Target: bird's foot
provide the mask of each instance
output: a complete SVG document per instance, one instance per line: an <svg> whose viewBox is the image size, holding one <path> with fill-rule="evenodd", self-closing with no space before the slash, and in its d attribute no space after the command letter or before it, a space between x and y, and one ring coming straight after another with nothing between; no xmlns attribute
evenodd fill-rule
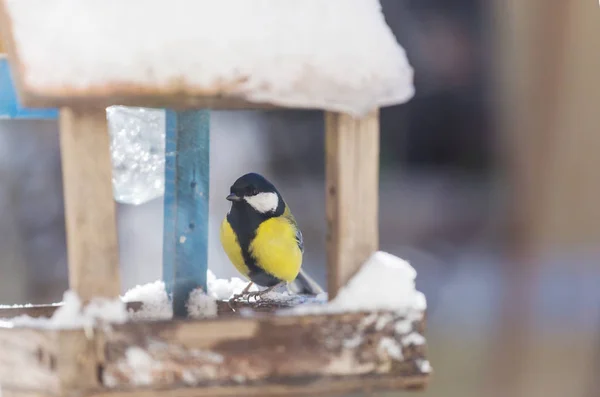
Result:
<svg viewBox="0 0 600 397"><path fill-rule="evenodd" d="M257 291L249 293L248 296L248 303L250 300L250 298L254 298L255 303L259 298L261 299L266 295L278 287L284 284L285 283L281 283L274 285L265 289L261 291Z"/></svg>
<svg viewBox="0 0 600 397"><path fill-rule="evenodd" d="M241 293L237 294L234 294L229 300L229 302L239 302L243 298L253 293L249 293L249 290L253 284L251 281L244 289Z"/></svg>

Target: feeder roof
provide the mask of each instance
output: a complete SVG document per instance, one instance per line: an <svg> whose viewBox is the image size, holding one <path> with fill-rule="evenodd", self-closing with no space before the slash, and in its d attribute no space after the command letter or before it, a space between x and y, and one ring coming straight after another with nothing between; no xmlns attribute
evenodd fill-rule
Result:
<svg viewBox="0 0 600 397"><path fill-rule="evenodd" d="M28 106L44 107L71 106L84 103L105 106L117 104L164 107L260 108L273 106L320 109L361 115L375 108L407 102L413 95L413 71L402 48L386 23L378 0L54 0L0 0L3 31L14 67L21 100Z"/></svg>

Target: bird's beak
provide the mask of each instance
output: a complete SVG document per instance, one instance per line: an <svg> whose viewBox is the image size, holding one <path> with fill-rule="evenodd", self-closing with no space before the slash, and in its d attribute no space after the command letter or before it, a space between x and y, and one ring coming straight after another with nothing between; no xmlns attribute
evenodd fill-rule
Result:
<svg viewBox="0 0 600 397"><path fill-rule="evenodd" d="M228 201L237 202L242 200L242 198L232 193L233 194L229 194L226 198Z"/></svg>

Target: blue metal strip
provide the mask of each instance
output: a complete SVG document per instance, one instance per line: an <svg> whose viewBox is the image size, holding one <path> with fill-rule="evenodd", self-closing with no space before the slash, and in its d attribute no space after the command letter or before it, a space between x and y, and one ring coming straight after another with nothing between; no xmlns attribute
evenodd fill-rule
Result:
<svg viewBox="0 0 600 397"><path fill-rule="evenodd" d="M208 110L198 110L177 112L167 109L166 116L166 136L163 255L163 277L168 293L172 297L174 317L187 317L186 305L190 292L199 287L207 292L208 247L209 164L209 130L210 114Z"/></svg>
<svg viewBox="0 0 600 397"><path fill-rule="evenodd" d="M49 109L25 108L20 105L12 78L8 61L5 57L0 57L0 119L56 119L58 116L58 109Z"/></svg>

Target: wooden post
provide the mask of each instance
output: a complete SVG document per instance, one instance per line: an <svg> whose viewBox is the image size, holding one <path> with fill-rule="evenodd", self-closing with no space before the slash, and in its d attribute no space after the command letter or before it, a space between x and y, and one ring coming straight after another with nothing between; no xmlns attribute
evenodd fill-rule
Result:
<svg viewBox="0 0 600 397"><path fill-rule="evenodd" d="M328 291L331 300L354 274L371 254L378 249L379 146L379 111L377 110L362 119L357 119L345 114L327 112L325 116L326 142L326 201L327 225Z"/></svg>
<svg viewBox="0 0 600 397"><path fill-rule="evenodd" d="M207 291L208 227L209 180L209 111L196 110L179 112L167 111L166 132L166 147L164 213L163 260L163 280L173 300L173 312L175 317L187 317L186 305L190 292L199 287Z"/></svg>
<svg viewBox="0 0 600 397"><path fill-rule="evenodd" d="M60 118L61 152L64 192L70 286L84 302L96 297L117 298L120 292L120 284L117 230L112 185L112 167L109 149L109 137L105 109L71 109L67 108L61 111Z"/></svg>

